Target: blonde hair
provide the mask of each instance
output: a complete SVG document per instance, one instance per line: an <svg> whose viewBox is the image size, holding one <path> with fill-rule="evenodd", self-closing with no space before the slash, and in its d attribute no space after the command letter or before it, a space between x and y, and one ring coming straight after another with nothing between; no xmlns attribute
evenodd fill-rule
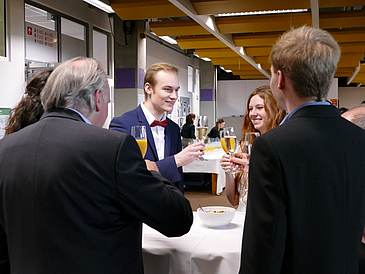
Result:
<svg viewBox="0 0 365 274"><path fill-rule="evenodd" d="M304 26L299 28L288 31L281 36L273 47L270 56L270 61L275 73L280 69L289 80L298 96L305 98L311 97L317 101L321 101L327 94L334 76L341 53L339 46L330 34L326 31L319 29Z"/></svg>

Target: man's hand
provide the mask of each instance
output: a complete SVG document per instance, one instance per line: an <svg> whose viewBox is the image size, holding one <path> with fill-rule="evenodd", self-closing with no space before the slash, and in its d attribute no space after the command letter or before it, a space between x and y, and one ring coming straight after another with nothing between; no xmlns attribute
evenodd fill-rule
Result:
<svg viewBox="0 0 365 274"><path fill-rule="evenodd" d="M153 170L159 172L159 170L155 162L149 160L145 160L146 164L148 170Z"/></svg>
<svg viewBox="0 0 365 274"><path fill-rule="evenodd" d="M198 142L191 144L184 149L180 152L178 154L174 155L177 167L184 166L185 166L193 162L193 161L198 159L198 157L204 155L205 146L204 142Z"/></svg>

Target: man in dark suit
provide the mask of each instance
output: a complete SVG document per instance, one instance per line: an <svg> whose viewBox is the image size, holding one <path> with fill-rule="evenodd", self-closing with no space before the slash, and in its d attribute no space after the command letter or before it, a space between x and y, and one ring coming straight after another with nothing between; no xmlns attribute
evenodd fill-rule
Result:
<svg viewBox="0 0 365 274"><path fill-rule="evenodd" d="M184 194L184 185L182 171L182 167L191 163L204 153L205 144L202 142L195 143L188 146L183 150L181 140L180 129L178 125L166 117L166 112L172 112L175 103L178 98L179 84L177 68L167 63L156 63L147 70L144 81L145 102L140 104L137 108L125 113L121 116L112 119L109 127L110 129L131 134L131 126L146 126L148 144L145 159L156 162L161 174L171 182Z"/></svg>
<svg viewBox="0 0 365 274"><path fill-rule="evenodd" d="M41 94L42 103L46 111L40 121L0 140L0 273L9 273L9 264L11 273L78 273L128 273L132 274L143 273L141 238L142 221L167 236L180 236L188 232L192 223L192 212L190 204L176 188L159 173L155 163L142 159L137 143L130 135L101 128L106 120L110 98L107 76L95 59L81 57L67 61L55 69Z"/></svg>
<svg viewBox="0 0 365 274"><path fill-rule="evenodd" d="M340 57L340 50L338 45L328 32L304 26L288 32L281 37L273 48L270 56L271 68L271 88L280 108L287 110L288 114L280 126L269 131L255 140L250 160L248 202L243 238L240 273L274 273L317 274L357 273L359 247L361 240L365 217L365 131L340 117L338 109L323 100L327 95Z"/></svg>

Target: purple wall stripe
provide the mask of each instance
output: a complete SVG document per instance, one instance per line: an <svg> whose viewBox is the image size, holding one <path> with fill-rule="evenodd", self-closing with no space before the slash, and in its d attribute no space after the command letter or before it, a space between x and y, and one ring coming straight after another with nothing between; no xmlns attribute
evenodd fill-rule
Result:
<svg viewBox="0 0 365 274"><path fill-rule="evenodd" d="M135 68L116 68L116 73L115 78L116 76L115 84L115 88L118 89L135 88Z"/></svg>
<svg viewBox="0 0 365 274"><path fill-rule="evenodd" d="M213 101L213 90L211 89L201 89L200 92L200 101ZM215 89L214 92L216 92Z"/></svg>

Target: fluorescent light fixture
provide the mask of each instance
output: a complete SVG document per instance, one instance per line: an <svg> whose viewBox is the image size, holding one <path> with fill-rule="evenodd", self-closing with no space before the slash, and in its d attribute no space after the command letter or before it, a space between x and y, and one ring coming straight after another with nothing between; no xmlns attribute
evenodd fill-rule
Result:
<svg viewBox="0 0 365 274"><path fill-rule="evenodd" d="M306 12L309 10L307 9L295 9L289 10L281 10L263 11L246 12L234 13L226 13L215 15L217 17L226 17L237 16L256 15L272 14L285 13L291 13L302 12Z"/></svg>
<svg viewBox="0 0 365 274"><path fill-rule="evenodd" d="M261 64L260 62L258 65L259 70L260 69L261 70L262 69Z"/></svg>
<svg viewBox="0 0 365 274"><path fill-rule="evenodd" d="M194 51L193 53L193 57L194 56L198 58L200 58L198 54Z"/></svg>
<svg viewBox="0 0 365 274"><path fill-rule="evenodd" d="M158 37L163 40L171 44L177 44L176 40L168 36L159 36L153 32L151 30L151 34L156 35L154 36Z"/></svg>
<svg viewBox="0 0 365 274"><path fill-rule="evenodd" d="M177 44L176 40L168 36L158 36L158 37L167 42L171 44Z"/></svg>
<svg viewBox="0 0 365 274"><path fill-rule="evenodd" d="M222 66L220 66L221 69L228 73L231 73L233 71L231 70L227 70Z"/></svg>
<svg viewBox="0 0 365 274"><path fill-rule="evenodd" d="M101 1L97 0L83 0L83 1L100 9L108 13L115 13L113 9L108 5Z"/></svg>
<svg viewBox="0 0 365 274"><path fill-rule="evenodd" d="M201 58L202 60L207 61L211 61L211 59L209 58Z"/></svg>

